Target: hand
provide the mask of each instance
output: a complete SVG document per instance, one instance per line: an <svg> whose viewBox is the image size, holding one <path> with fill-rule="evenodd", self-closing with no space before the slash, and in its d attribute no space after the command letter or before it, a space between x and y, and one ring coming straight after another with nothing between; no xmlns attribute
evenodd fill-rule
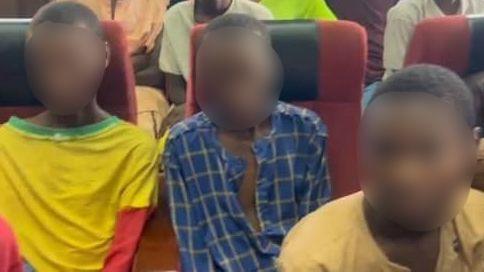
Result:
<svg viewBox="0 0 484 272"><path fill-rule="evenodd" d="M165 131L171 127L175 124L183 120L184 120L185 114L185 104L181 104L176 106L175 106L170 109L167 115L161 124L160 133L159 135L164 135Z"/></svg>

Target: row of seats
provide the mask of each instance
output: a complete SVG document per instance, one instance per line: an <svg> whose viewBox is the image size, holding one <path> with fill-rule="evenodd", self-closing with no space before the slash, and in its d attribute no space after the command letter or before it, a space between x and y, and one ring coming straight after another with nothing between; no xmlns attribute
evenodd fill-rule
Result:
<svg viewBox="0 0 484 272"><path fill-rule="evenodd" d="M362 27L354 23L339 21L337 22L288 22L268 23L275 50L280 55L284 69L284 86L281 99L310 109L319 114L328 126L329 138L329 168L332 178L334 197L340 197L359 190L357 172L357 134L361 113L361 101L366 59L366 34ZM407 65L418 63L430 63L443 65L463 75L482 70L484 63L484 53L480 48L484 43L484 23L484 18L458 16L428 20L417 26L406 60ZM42 109L33 96L27 82L23 61L24 36L28 28L28 20L0 20L0 78L1 82L0 103L0 122L5 122L12 115L24 117L37 113ZM122 28L115 22L104 22L105 32L112 51L112 59L104 79L98 99L100 104L113 114L134 123L136 119L136 104L134 92L134 76ZM164 220L164 226L158 226L159 232L151 235L165 236L154 239L165 251L172 246L171 252L177 252L174 242L173 232L166 230L171 228L168 220ZM196 74L193 70L187 92L187 117L199 111L195 93L204 91L197 88ZM194 49L205 27L201 25L194 28L192 38L192 49ZM177 269L176 260L171 259L162 269ZM196 62L195 50L192 50L192 68ZM164 213L159 216L168 219L168 213ZM158 250L149 247L150 252ZM143 260L141 251L139 260Z"/></svg>
<svg viewBox="0 0 484 272"><path fill-rule="evenodd" d="M275 49L280 56L283 64L285 77L281 99L307 107L320 114L328 126L331 136L329 146L330 169L334 185L335 197L343 196L359 190L355 173L345 170L356 168L356 152L357 130L361 109L360 105L364 76L366 53L366 37L364 29L354 23L341 21L339 22L299 22L269 23ZM28 26L28 20L16 21L9 20L0 22L0 34L3 38L0 42L0 69L2 77L2 95L0 99L0 122L5 122L13 114L23 117L39 112L41 108L33 96L28 84L23 62L24 39ZM136 118L136 107L134 91L134 78L121 28L116 22L105 22L104 26L112 51L112 60L107 70L98 99L100 104L113 114L134 123ZM188 92L188 116L195 114L199 109L194 99L196 90L196 77L193 73ZM203 25L194 29L193 35L195 44L203 29ZM193 55L192 59L193 65L195 60ZM355 154L350 156L344 154Z"/></svg>

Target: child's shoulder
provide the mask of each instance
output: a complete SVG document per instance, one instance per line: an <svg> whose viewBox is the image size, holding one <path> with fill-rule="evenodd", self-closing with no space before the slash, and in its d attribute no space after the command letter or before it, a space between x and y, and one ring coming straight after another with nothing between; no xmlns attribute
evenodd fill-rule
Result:
<svg viewBox="0 0 484 272"><path fill-rule="evenodd" d="M276 109L276 113L286 122L291 122L297 125L303 129L308 129L314 132L319 132L326 133L326 126L319 116L314 112L308 109L296 106L282 102L279 102Z"/></svg>
<svg viewBox="0 0 484 272"><path fill-rule="evenodd" d="M298 256L303 252L301 256L305 255L304 260L327 258L341 254L347 243L353 241L358 235L362 235L365 223L362 208L364 198L362 191L352 195L335 200L325 205L302 219L290 232L285 238L283 246L283 251L288 252L299 252ZM285 256L291 258L287 253Z"/></svg>
<svg viewBox="0 0 484 272"><path fill-rule="evenodd" d="M207 130L212 128L213 125L206 115L202 112L200 112L186 119L185 120L174 125L170 130L168 138L168 142L178 138L186 136L195 137Z"/></svg>
<svg viewBox="0 0 484 272"><path fill-rule="evenodd" d="M138 146L144 146L147 148L156 148L157 144L156 141L152 135L136 126L130 123L124 121L120 121L115 131L115 136L123 138L125 142L128 142Z"/></svg>
<svg viewBox="0 0 484 272"><path fill-rule="evenodd" d="M310 241L315 238L314 235L318 233L321 234L318 238L320 240L324 240L324 244L331 243L346 237L355 229L360 229L364 221L362 209L363 201L363 194L360 190L360 192L338 199L332 201L321 207L301 220L291 231L288 236L288 241L292 240L291 237L295 238L305 243ZM331 225L327 223L331 221Z"/></svg>
<svg viewBox="0 0 484 272"><path fill-rule="evenodd" d="M293 117L313 120L315 119L319 119L319 116L314 112L308 109L283 102L278 102L276 109L276 111L280 113L281 114Z"/></svg>

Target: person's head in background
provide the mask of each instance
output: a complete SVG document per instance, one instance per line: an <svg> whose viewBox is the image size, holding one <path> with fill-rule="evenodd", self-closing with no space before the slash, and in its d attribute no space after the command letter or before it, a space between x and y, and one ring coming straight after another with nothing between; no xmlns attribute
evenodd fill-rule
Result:
<svg viewBox="0 0 484 272"><path fill-rule="evenodd" d="M458 76L449 70L434 65L419 65L401 70L381 84L370 102L362 120L361 143L361 160L362 186L366 199L373 211L390 221L410 231L428 231L436 229L452 219L460 210L465 201L471 185L476 164L478 131L475 127L475 114L472 93Z"/></svg>
<svg viewBox="0 0 484 272"><path fill-rule="evenodd" d="M80 4L73 2L53 2L40 9L34 17L31 23L31 27L26 42L26 64L30 83L35 95L47 109L51 113L61 116L73 115L89 107L97 107L96 96L109 61L109 49L106 44L101 23L90 9Z"/></svg>
<svg viewBox="0 0 484 272"><path fill-rule="evenodd" d="M279 98L281 70L278 56L272 48L270 38L265 25L250 16L238 14L231 14L214 19L207 27L198 48L196 65L197 85L197 99L202 109L217 126L230 130L243 130L254 127L266 120L271 114L275 107Z"/></svg>

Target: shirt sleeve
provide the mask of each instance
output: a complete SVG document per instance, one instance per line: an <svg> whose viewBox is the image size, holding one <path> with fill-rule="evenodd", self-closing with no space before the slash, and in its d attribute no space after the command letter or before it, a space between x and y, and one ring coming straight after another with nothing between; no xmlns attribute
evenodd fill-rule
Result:
<svg viewBox="0 0 484 272"><path fill-rule="evenodd" d="M333 259L333 255L328 254L328 252L321 252L318 247L322 244L331 252L333 244L331 243L327 245L320 240L321 236L314 236L315 231L318 232L321 227L317 222L308 222L309 217L314 216L318 216L313 213L298 222L285 237L281 247L281 251L276 263L279 272L297 272L301 271L314 272L329 272L328 266L322 260L317 257L313 256L314 252L319 252L315 255ZM338 272L342 270L334 270Z"/></svg>
<svg viewBox="0 0 484 272"><path fill-rule="evenodd" d="M158 167L159 149L154 140L150 139L150 143L141 144L138 149L133 151L130 165L126 165L130 170L131 174L129 183L123 189L121 195L119 211L135 208L148 208L156 205L158 189Z"/></svg>
<svg viewBox="0 0 484 272"><path fill-rule="evenodd" d="M153 50L163 28L163 19L166 11L169 4L169 0L151 0L148 4L150 8L150 27L146 37L146 41L145 44L148 52L154 51Z"/></svg>
<svg viewBox="0 0 484 272"><path fill-rule="evenodd" d="M159 67L163 72L178 75L182 75L181 69L176 59L176 53L170 38L170 34L172 30L172 27L176 27L176 25L173 25L170 20L171 16L166 16L163 34L162 35L162 43L160 55L159 60Z"/></svg>
<svg viewBox="0 0 484 272"><path fill-rule="evenodd" d="M327 139L326 128L319 118L318 118L315 124L315 129L313 132L309 143L307 169L305 182L298 191L299 195L298 197L299 201L298 205L299 213L301 218L315 210L331 199L331 188L326 157L326 147Z"/></svg>
<svg viewBox="0 0 484 272"><path fill-rule="evenodd" d="M182 271L197 271L197 263L206 263L208 259L208 250L204 242L205 236L197 226L200 221L192 204L189 193L188 187L184 178L183 172L181 168L182 162L180 158L183 156L183 152L178 150L183 150L182 143L176 143L169 140L166 147L165 154L165 178L169 199L172 221L177 238L179 247Z"/></svg>
<svg viewBox="0 0 484 272"><path fill-rule="evenodd" d="M103 271L107 272L129 271L131 266L144 225L150 212L156 204L158 188L158 150L155 142L150 138L146 137L146 141L141 143L133 149L129 163L130 172L128 182L123 189L121 195L114 236L111 246L105 261Z"/></svg>
<svg viewBox="0 0 484 272"><path fill-rule="evenodd" d="M306 19L311 19L322 20L320 19L329 20L337 20L337 19L333 12L324 0L313 0L309 6L308 7L308 18Z"/></svg>
<svg viewBox="0 0 484 272"><path fill-rule="evenodd" d="M384 49L383 60L385 71L384 79L386 78L403 67L404 61L409 43L414 31L414 24L406 19L398 17L395 14L396 10L391 10L388 14L388 18L384 36Z"/></svg>
<svg viewBox="0 0 484 272"><path fill-rule="evenodd" d="M134 257L142 232L144 226L149 216L151 209L147 208L140 209L132 209L119 212L117 222L114 238L109 252L105 262L103 272L117 272L130 271Z"/></svg>
<svg viewBox="0 0 484 272"><path fill-rule="evenodd" d="M23 270L21 259L19 253L18 247L13 233L11 229L0 219L0 271L17 272L22 272Z"/></svg>

